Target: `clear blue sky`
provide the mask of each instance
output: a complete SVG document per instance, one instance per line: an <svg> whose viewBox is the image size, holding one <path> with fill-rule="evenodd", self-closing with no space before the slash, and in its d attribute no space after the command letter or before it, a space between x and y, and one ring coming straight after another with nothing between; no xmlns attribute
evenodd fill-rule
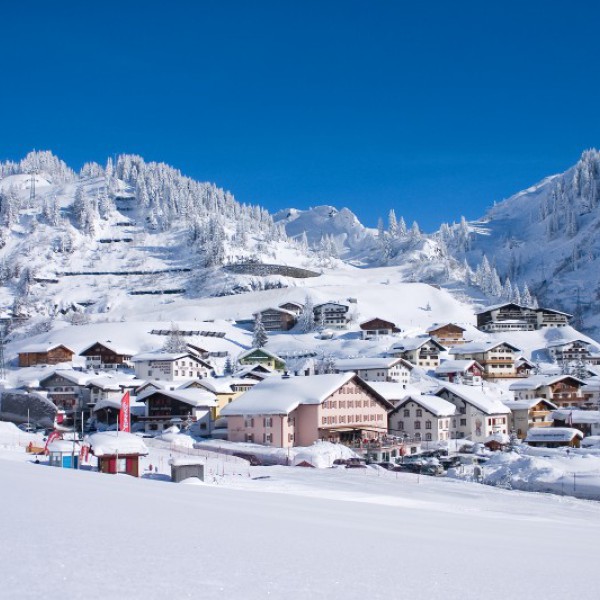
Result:
<svg viewBox="0 0 600 600"><path fill-rule="evenodd" d="M590 1L410 2L399 0L205 1L43 2L8 2L2 7L0 116L0 159L19 158L31 149L50 149L77 169L87 160L104 161L110 154L126 152L169 163L195 178L212 181L232 191L239 201L259 203L272 210L292 206L301 208L324 203L352 208L367 225L372 225L391 208L430 231L444 221L478 217L493 203L575 163L583 149L600 145L599 3Z"/></svg>

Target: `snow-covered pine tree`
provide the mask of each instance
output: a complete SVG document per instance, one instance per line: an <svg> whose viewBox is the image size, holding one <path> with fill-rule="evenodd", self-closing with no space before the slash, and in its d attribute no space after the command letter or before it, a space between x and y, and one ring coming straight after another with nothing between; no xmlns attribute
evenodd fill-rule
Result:
<svg viewBox="0 0 600 600"><path fill-rule="evenodd" d="M171 330L164 343L162 349L164 352L171 353L178 353L182 352L187 351L187 347L186 342L181 333L177 324L171 322Z"/></svg>
<svg viewBox="0 0 600 600"><path fill-rule="evenodd" d="M314 310L314 306L312 301L310 297L306 295L304 306L301 313L299 317L299 325L301 330L306 333L309 332L314 331L315 327Z"/></svg>
<svg viewBox="0 0 600 600"><path fill-rule="evenodd" d="M254 348L262 348L267 344L268 340L268 335L265 329L260 312L256 312L255 316L253 332L253 338L252 343Z"/></svg>
<svg viewBox="0 0 600 600"><path fill-rule="evenodd" d="M530 291L526 282L523 286L523 291L521 297L521 301L524 306L529 307L532 305L532 299Z"/></svg>
<svg viewBox="0 0 600 600"><path fill-rule="evenodd" d="M388 225L388 233L392 239L396 238L398 233L398 225L394 209L389 210Z"/></svg>
<svg viewBox="0 0 600 600"><path fill-rule="evenodd" d="M403 217L401 216L399 221L398 224L398 235L401 239L402 238L407 236L407 228L406 223Z"/></svg>

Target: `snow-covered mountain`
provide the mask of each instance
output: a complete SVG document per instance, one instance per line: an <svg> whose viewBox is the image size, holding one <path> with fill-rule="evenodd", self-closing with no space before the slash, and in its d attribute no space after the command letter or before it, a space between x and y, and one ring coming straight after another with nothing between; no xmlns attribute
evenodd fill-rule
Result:
<svg viewBox="0 0 600 600"><path fill-rule="evenodd" d="M446 287L466 300L482 303L536 296L539 302L576 313L578 325L592 332L600 326L593 307L600 294L597 260L600 244L596 233L600 226L599 202L600 154L593 150L585 152L578 164L562 175L556 175L498 204L478 222L443 224L437 232L426 234L414 222L410 228L392 211L376 230L365 227L349 209L321 205L307 210L285 209L273 215L261 207L237 203L233 195L211 183L196 182L163 163L147 163L139 156L123 155L103 165L88 162L78 174L49 152L32 152L21 161L0 163L0 302L5 311L42 320L60 317L86 320L96 314L108 318L156 318L166 303L171 310L200 298L295 287L316 287L304 277L334 274L355 273L367 281L365 269L392 267L395 281L420 282Z"/></svg>

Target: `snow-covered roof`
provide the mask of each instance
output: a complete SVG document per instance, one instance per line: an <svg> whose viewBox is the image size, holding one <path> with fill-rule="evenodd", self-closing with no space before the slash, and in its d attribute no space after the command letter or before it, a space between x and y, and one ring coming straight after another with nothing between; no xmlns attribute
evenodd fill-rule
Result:
<svg viewBox="0 0 600 600"><path fill-rule="evenodd" d="M197 361L204 362L198 356L190 354L189 352L182 352L172 353L158 350L154 351L146 352L134 355L131 359L132 362L159 361L170 362L181 359L190 357Z"/></svg>
<svg viewBox="0 0 600 600"><path fill-rule="evenodd" d="M505 302L500 304L490 305L485 307L475 313L475 315L479 315L505 307L510 306L514 306L520 309L525 310L529 310L533 311L535 309L521 305L517 304L513 302Z"/></svg>
<svg viewBox="0 0 600 600"><path fill-rule="evenodd" d="M482 341L472 342L459 346L453 348L449 350L449 353L455 355L460 355L476 353L484 353L492 350L501 345L506 345L514 351L519 352L522 350L506 341L490 340L491 341Z"/></svg>
<svg viewBox="0 0 600 600"><path fill-rule="evenodd" d="M511 411L516 410L528 410L535 406L541 402L545 403L551 409L555 409L558 407L553 403L545 398L537 397L536 398L528 399L511 400L504 403Z"/></svg>
<svg viewBox="0 0 600 600"><path fill-rule="evenodd" d="M463 332L467 330L466 329L460 326L455 323L450 322L447 322L443 323L435 323L426 330L426 333L430 334L432 332L444 327L450 326L455 327L463 331Z"/></svg>
<svg viewBox="0 0 600 600"><path fill-rule="evenodd" d="M452 359L454 360L447 360L442 362L435 370L436 375L444 374L457 373L464 373L474 365L475 365L481 370L483 369L481 365L476 361L472 359L468 359L462 360Z"/></svg>
<svg viewBox="0 0 600 600"><path fill-rule="evenodd" d="M238 362L246 358L252 354L257 352L261 352L270 357L278 361L285 362L285 361L275 354L269 351L263 347L259 348L252 348L242 353L238 357Z"/></svg>
<svg viewBox="0 0 600 600"><path fill-rule="evenodd" d="M456 406L453 404L437 396L428 394L413 394L403 399L392 412L397 412L407 403L412 401L422 407L429 412L438 417L453 416L456 411Z"/></svg>
<svg viewBox="0 0 600 600"><path fill-rule="evenodd" d="M206 465L206 459L204 458L192 456L182 456L169 459L169 464L173 466L178 466L201 465Z"/></svg>
<svg viewBox="0 0 600 600"><path fill-rule="evenodd" d="M73 354L75 352L64 344L60 343L41 343L39 344L35 344L29 345L23 348L19 353L46 353L58 348L62 347Z"/></svg>
<svg viewBox="0 0 600 600"><path fill-rule="evenodd" d="M581 385L585 385L585 381L571 375L560 375L554 376L538 375L534 375L515 382L509 386L509 390L514 391L522 391L535 390L545 386L553 385L567 379L577 382Z"/></svg>
<svg viewBox="0 0 600 600"><path fill-rule="evenodd" d="M571 442L576 437L583 438L583 434L578 430L573 428L559 427L535 427L528 430L525 442Z"/></svg>
<svg viewBox="0 0 600 600"><path fill-rule="evenodd" d="M449 391L482 412L489 415L496 414L508 414L510 410L500 399L495 396L491 396L486 394L483 388L457 384L445 383L436 390L435 395L439 395L445 389Z"/></svg>
<svg viewBox="0 0 600 600"><path fill-rule="evenodd" d="M486 437L485 442L486 443L496 442L500 444L506 445L510 443L510 438L508 434L497 432L495 432Z"/></svg>
<svg viewBox="0 0 600 600"><path fill-rule="evenodd" d="M96 412L104 409L111 408L109 409L119 410L121 406L121 400L117 398L112 399L108 398L105 398L98 401L94 406L92 412ZM142 416L145 414L145 404L139 401L130 400L130 409L131 413L135 415Z"/></svg>
<svg viewBox="0 0 600 600"><path fill-rule="evenodd" d="M365 357L363 358L356 358L340 359L335 362L335 368L341 371L350 371L376 369L388 369L398 364L401 364L411 371L415 367L401 358L385 357Z"/></svg>
<svg viewBox="0 0 600 600"><path fill-rule="evenodd" d="M335 391L355 377L353 372L348 373L293 377L277 376L270 377L257 385L223 408L221 412L222 416L265 414L288 414L301 404L320 404L324 401Z"/></svg>
<svg viewBox="0 0 600 600"><path fill-rule="evenodd" d="M600 411L595 410L579 410L557 409L552 414L553 419L563 421L570 421L571 423L584 424L589 424L600 423Z"/></svg>
<svg viewBox="0 0 600 600"><path fill-rule="evenodd" d="M396 324L392 322L382 318L380 317L374 316L360 322L359 325L362 329L362 326L367 324L375 320L378 320L392 326L392 328L397 328Z"/></svg>
<svg viewBox="0 0 600 600"><path fill-rule="evenodd" d="M56 439L49 444L47 449L50 452L73 453L77 455L79 454L80 444L76 441L60 439Z"/></svg>
<svg viewBox="0 0 600 600"><path fill-rule="evenodd" d="M217 405L216 398L214 394L205 389L192 388L186 389L167 390L163 389L159 390L153 389L149 389L138 396L138 401L146 403L149 397L155 394L160 394L189 405L193 407L213 407Z"/></svg>
<svg viewBox="0 0 600 600"><path fill-rule="evenodd" d="M87 374L80 371L76 371L71 369L57 369L52 372L48 375L39 380L41 385L44 382L54 376L60 376L76 385L83 386L87 384L90 379L94 377L94 375Z"/></svg>
<svg viewBox="0 0 600 600"><path fill-rule="evenodd" d="M405 338L393 344L391 348L394 351L411 351L416 350L422 347L425 343L431 342L442 350L447 349L434 339L428 336L424 337Z"/></svg>
<svg viewBox="0 0 600 600"><path fill-rule="evenodd" d="M368 385L389 402L395 402L404 398L409 394L414 392L419 393L414 387L410 386L406 388L401 384L396 382L373 382L369 381Z"/></svg>
<svg viewBox="0 0 600 600"><path fill-rule="evenodd" d="M136 351L129 348L122 347L117 345L110 341L96 341L85 348L78 353L81 355L93 347L98 344L102 346L112 352L118 355L126 356L130 356L135 355Z"/></svg>
<svg viewBox="0 0 600 600"><path fill-rule="evenodd" d="M253 316L254 316L258 314L262 314L263 312L270 311L274 311L280 313L286 314L290 316L294 317L298 316L294 312L284 308L272 306L255 312L254 311Z"/></svg>
<svg viewBox="0 0 600 600"><path fill-rule="evenodd" d="M564 339L546 342L546 348L557 348L575 343L580 343L586 346L592 346L591 342L580 338L577 338L568 340Z"/></svg>
<svg viewBox="0 0 600 600"><path fill-rule="evenodd" d="M116 373L114 374L109 374L91 378L87 383L88 386L97 387L104 391L118 391L123 388L135 388L144 384L144 380L138 379L135 376L127 374Z"/></svg>
<svg viewBox="0 0 600 600"><path fill-rule="evenodd" d="M86 437L85 441L90 445L92 454L97 457L118 455L127 455L131 454L140 455L148 455L148 449L140 437L132 433L112 431L106 431L92 434Z"/></svg>

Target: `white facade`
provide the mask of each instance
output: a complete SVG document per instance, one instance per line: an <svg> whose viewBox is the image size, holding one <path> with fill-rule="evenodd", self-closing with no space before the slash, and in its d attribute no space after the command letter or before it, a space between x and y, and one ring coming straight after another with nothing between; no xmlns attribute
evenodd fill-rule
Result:
<svg viewBox="0 0 600 600"><path fill-rule="evenodd" d="M211 372L211 366L207 363L192 354L186 353L175 354L163 353L148 353L135 356L132 360L135 366L135 373L137 378L148 380L179 381L183 381L195 378L207 377Z"/></svg>
<svg viewBox="0 0 600 600"><path fill-rule="evenodd" d="M343 329L347 326L348 320L347 315L349 308L348 306L341 304L331 302L318 305L313 308L315 323L319 326L336 329Z"/></svg>
<svg viewBox="0 0 600 600"><path fill-rule="evenodd" d="M422 442L448 441L451 437L452 418L456 410L452 404L436 396L422 396L411 396L403 400L389 415L389 426L390 434L398 436L406 436L410 439Z"/></svg>
<svg viewBox="0 0 600 600"><path fill-rule="evenodd" d="M377 358L340 359L336 363L336 370L339 372L347 372L354 371L363 381L376 382L393 382L398 383L406 387L410 381L410 373L413 367L408 363L401 359Z"/></svg>

